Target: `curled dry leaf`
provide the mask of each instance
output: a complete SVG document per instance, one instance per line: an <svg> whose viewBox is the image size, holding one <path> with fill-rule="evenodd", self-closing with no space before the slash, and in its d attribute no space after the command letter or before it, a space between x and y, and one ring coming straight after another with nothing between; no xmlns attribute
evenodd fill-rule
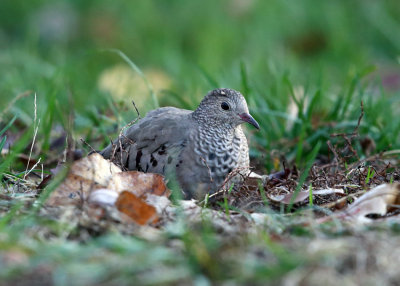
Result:
<svg viewBox="0 0 400 286"><path fill-rule="evenodd" d="M341 214L345 218L350 218L356 219L361 222L367 222L371 220L365 216L367 215L376 214L381 216L386 214L394 209L396 209L396 205L400 204L400 183L394 184L383 184L378 186L367 192L356 200L353 204L350 205L346 211Z"/></svg>
<svg viewBox="0 0 400 286"><path fill-rule="evenodd" d="M269 194L268 196L273 202L286 204L290 204L291 200L294 195L294 193L287 193L289 194L281 195L277 195ZM312 193L314 195L325 195L340 194L344 194L344 189L339 189L329 188L327 189L313 190ZM293 202L293 203L297 203L302 202L309 198L309 190L305 190L307 191L300 191L295 198Z"/></svg>
<svg viewBox="0 0 400 286"><path fill-rule="evenodd" d="M393 210L398 209L400 202L400 186L399 182L394 184L383 184L376 187L368 191L361 196L352 204L345 210L336 214L318 219L318 223L323 223L332 219L337 218L347 220L356 221L360 223L367 223L372 221L372 219L367 217L367 215L378 215L382 216Z"/></svg>

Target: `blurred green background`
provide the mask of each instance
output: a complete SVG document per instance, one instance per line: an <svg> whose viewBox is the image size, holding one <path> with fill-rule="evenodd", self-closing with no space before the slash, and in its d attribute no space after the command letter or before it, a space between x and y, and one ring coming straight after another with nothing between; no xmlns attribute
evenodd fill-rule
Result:
<svg viewBox="0 0 400 286"><path fill-rule="evenodd" d="M266 1L248 0L214 1L210 0L198 1L173 0L169 1L57 1L43 0L21 1L2 0L0 6L0 105L2 126L18 113L17 122L11 130L22 130L32 125L34 115L33 94L37 95L38 116L42 119L39 129L37 155L45 156L51 145L52 130L59 126L70 131L77 141L82 137L99 149L109 142L109 137L118 133L118 129L136 116L130 101L135 101L142 115L157 106L142 78L116 53L107 49L119 49L143 71L147 80L153 87L160 105L173 105L185 108L194 108L208 90L217 87L228 87L240 90L247 97L251 112L261 124L262 130L252 136L252 155L265 160L265 166L270 169L270 150L278 150L291 159L297 158L298 163L317 141L326 141L332 132L351 132L356 125L360 112L360 101L364 101L365 115L360 129L361 135L371 138L379 151L400 147L398 118L400 79L400 5L398 1L337 0L329 1ZM321 151L327 153L327 148L324 144ZM359 152L366 152L360 145Z"/></svg>

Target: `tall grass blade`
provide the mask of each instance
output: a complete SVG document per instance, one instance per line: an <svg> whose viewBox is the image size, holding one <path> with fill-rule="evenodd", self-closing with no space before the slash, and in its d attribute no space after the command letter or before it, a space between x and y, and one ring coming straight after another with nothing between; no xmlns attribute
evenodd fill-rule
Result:
<svg viewBox="0 0 400 286"><path fill-rule="evenodd" d="M321 145L321 141L318 141L317 145L316 145L307 159L307 163L306 167L304 171L301 175L296 188L291 199L289 204L286 211L290 212L293 206L295 200L302 187L303 184L306 179L318 153L320 149Z"/></svg>
<svg viewBox="0 0 400 286"><path fill-rule="evenodd" d="M4 136L0 143L0 154L6 142L7 138L7 136Z"/></svg>
<svg viewBox="0 0 400 286"><path fill-rule="evenodd" d="M15 115L11 120L0 132L0 136L2 136L11 126L17 118L19 116Z"/></svg>

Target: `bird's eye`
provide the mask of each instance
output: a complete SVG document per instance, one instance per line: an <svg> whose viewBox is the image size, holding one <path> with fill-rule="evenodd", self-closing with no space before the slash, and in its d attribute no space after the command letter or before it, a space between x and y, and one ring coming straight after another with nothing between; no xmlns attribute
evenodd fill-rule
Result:
<svg viewBox="0 0 400 286"><path fill-rule="evenodd" d="M226 102L222 102L221 104L221 108L224 110L229 110L230 108L229 104Z"/></svg>

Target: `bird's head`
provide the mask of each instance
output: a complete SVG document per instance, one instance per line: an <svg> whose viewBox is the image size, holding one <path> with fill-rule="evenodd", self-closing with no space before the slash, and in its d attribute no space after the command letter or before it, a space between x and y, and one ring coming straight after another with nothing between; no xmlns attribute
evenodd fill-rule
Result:
<svg viewBox="0 0 400 286"><path fill-rule="evenodd" d="M209 92L204 98L194 113L195 115L211 125L227 125L235 127L246 122L259 129L259 125L255 119L250 115L245 98L243 96L240 92L231 89L222 88L218 89L215 89Z"/></svg>

